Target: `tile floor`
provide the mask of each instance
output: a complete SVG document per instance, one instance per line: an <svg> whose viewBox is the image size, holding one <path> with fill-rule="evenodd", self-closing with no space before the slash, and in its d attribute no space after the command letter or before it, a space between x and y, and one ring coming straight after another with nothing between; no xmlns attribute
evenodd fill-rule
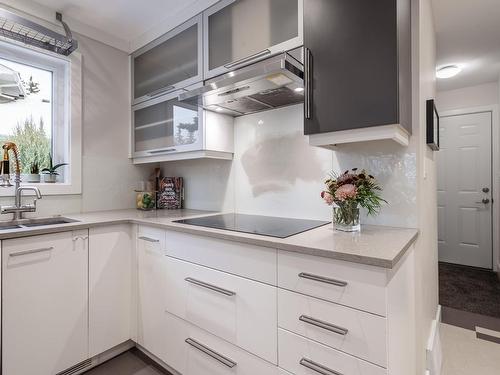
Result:
<svg viewBox="0 0 500 375"><path fill-rule="evenodd" d="M146 358L135 348L120 355L85 373L85 375L165 375L169 373L156 367L151 361Z"/></svg>
<svg viewBox="0 0 500 375"><path fill-rule="evenodd" d="M477 339L475 331L469 330L454 326L443 324L441 326L441 334L443 349L443 368L442 375L496 375L500 374L500 344L495 343L479 339Z"/></svg>

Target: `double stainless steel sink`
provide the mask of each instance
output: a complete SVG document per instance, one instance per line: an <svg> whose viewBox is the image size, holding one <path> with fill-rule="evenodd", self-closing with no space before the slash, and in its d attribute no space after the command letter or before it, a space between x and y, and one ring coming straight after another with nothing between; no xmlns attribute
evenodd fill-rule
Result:
<svg viewBox="0 0 500 375"><path fill-rule="evenodd" d="M0 231L6 230L10 230L24 228L38 227L54 225L65 224L69 223L78 222L78 220L76 220L64 217L55 217L51 218L43 218L29 219L25 219L14 221L6 221L4 222L0 221Z"/></svg>

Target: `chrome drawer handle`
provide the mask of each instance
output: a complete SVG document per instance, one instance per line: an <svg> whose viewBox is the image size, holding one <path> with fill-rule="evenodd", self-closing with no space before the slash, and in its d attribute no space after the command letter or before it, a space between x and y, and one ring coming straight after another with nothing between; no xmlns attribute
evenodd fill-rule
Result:
<svg viewBox="0 0 500 375"><path fill-rule="evenodd" d="M320 364L306 358L302 358L299 363L301 365L320 374L325 375L344 375L341 373L333 370Z"/></svg>
<svg viewBox="0 0 500 375"><path fill-rule="evenodd" d="M160 241L161 240L151 238L149 237L143 236L139 236L138 239L153 243L159 243Z"/></svg>
<svg viewBox="0 0 500 375"><path fill-rule="evenodd" d="M305 315L301 315L299 318L300 321L304 322L309 324L341 335L347 335L348 331L348 329L341 327L335 325L321 320L310 317Z"/></svg>
<svg viewBox="0 0 500 375"><path fill-rule="evenodd" d="M213 350L209 348L197 341L191 338L188 338L184 341L188 344L218 361L226 366L230 368L233 368L238 364L232 360Z"/></svg>
<svg viewBox="0 0 500 375"><path fill-rule="evenodd" d="M184 280L190 283L201 287L206 288L227 296L235 296L236 294L235 292L225 289L219 287L199 280L189 277L188 277Z"/></svg>
<svg viewBox="0 0 500 375"><path fill-rule="evenodd" d="M18 252L9 254L10 257L16 257L26 255L43 252L50 251L54 249L54 247L52 246L50 247L49 247L34 249L23 251Z"/></svg>
<svg viewBox="0 0 500 375"><path fill-rule="evenodd" d="M250 56L243 58L228 64L224 65L225 68L230 69L236 67L245 63L250 62L261 57L271 54L271 52L268 48L264 50Z"/></svg>
<svg viewBox="0 0 500 375"><path fill-rule="evenodd" d="M348 285L348 283L344 281L334 279L321 276L302 272L297 275L301 278L303 278L311 280L329 284L344 287Z"/></svg>

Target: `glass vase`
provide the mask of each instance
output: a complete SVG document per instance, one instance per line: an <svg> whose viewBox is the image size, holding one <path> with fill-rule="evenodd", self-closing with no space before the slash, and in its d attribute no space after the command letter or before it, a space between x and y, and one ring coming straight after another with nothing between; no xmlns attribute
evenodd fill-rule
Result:
<svg viewBox="0 0 500 375"><path fill-rule="evenodd" d="M360 213L359 206L355 203L351 203L347 202L333 207L333 223L334 229L341 231L348 232L359 232L361 228L360 223Z"/></svg>

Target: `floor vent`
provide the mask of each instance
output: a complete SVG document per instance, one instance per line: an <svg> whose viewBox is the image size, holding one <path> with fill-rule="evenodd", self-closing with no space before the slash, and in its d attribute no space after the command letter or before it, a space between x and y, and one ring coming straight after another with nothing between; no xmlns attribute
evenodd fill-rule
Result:
<svg viewBox="0 0 500 375"><path fill-rule="evenodd" d="M79 372L92 365L92 359L88 359L74 366L56 374L57 375L70 375L75 374Z"/></svg>

